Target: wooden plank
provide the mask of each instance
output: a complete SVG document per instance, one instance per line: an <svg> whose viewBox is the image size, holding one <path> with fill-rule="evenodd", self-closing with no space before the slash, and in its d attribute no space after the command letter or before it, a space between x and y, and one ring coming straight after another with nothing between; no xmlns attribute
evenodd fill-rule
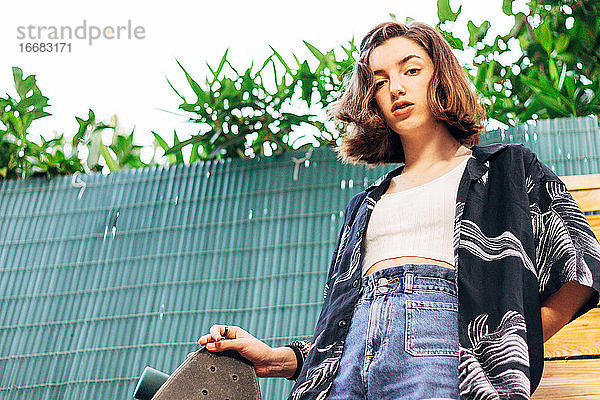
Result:
<svg viewBox="0 0 600 400"><path fill-rule="evenodd" d="M544 344L544 354L545 358L552 358L574 356L585 356L600 355L600 308L595 308L565 326L547 341Z"/></svg>
<svg viewBox="0 0 600 400"><path fill-rule="evenodd" d="M539 386L531 398L533 400L542 400L549 399L556 400L579 399L600 399L600 359L591 359L587 360L571 360L549 361L545 362L543 376Z"/></svg>
<svg viewBox="0 0 600 400"><path fill-rule="evenodd" d="M596 214L594 215L586 215L586 218L595 234L597 239L600 241L600 214Z"/></svg>
<svg viewBox="0 0 600 400"><path fill-rule="evenodd" d="M592 211L596 211L600 210L600 188L596 189L574 190L569 191L578 204L582 211L587 212Z"/></svg>
<svg viewBox="0 0 600 400"><path fill-rule="evenodd" d="M566 185L569 190L594 189L600 188L600 174L585 174L583 175L577 175L561 176L559 177Z"/></svg>

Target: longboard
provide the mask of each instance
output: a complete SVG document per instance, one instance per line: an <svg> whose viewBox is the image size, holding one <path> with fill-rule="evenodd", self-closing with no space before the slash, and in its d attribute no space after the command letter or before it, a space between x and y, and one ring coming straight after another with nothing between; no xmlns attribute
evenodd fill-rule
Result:
<svg viewBox="0 0 600 400"><path fill-rule="evenodd" d="M154 382L150 383L153 377L146 377L146 371L139 381L133 397L137 399L168 400L260 400L261 396L257 376L253 365L235 351L226 351L215 353L209 352L206 348L202 348L186 359L160 387L152 397L152 393L160 384L161 377L158 377L159 383ZM151 370L156 373L161 374L159 371ZM154 378L158 378L155 373ZM167 376L163 374L163 378Z"/></svg>

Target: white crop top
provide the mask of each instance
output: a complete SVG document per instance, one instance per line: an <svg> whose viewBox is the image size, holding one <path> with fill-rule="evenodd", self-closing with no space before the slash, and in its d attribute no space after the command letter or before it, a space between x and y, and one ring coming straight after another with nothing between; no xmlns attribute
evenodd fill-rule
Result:
<svg viewBox="0 0 600 400"><path fill-rule="evenodd" d="M362 268L363 277L374 263L385 259L406 256L420 256L445 261L454 266L453 236L457 190L469 157L462 162L442 176L424 184L402 191L383 195L374 207L368 223L364 245L364 256Z"/></svg>

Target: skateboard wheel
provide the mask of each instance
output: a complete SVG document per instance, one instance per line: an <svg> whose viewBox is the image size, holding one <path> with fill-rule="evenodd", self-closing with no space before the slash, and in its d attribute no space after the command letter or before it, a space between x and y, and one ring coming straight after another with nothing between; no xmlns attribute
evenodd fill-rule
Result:
<svg viewBox="0 0 600 400"><path fill-rule="evenodd" d="M151 400L154 395L167 380L169 377L169 375L148 366L144 370L141 376L135 389L133 397L136 399L145 400Z"/></svg>

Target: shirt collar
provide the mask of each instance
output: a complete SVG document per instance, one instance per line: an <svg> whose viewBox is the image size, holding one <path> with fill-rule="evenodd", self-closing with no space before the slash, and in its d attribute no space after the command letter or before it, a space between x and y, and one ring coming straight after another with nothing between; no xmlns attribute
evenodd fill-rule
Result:
<svg viewBox="0 0 600 400"><path fill-rule="evenodd" d="M487 172L489 168L489 164L488 160L497 153L505 149L509 145L504 143L493 143L488 145L481 145L477 144L471 147L472 154L467 163L466 169L471 180L477 180ZM404 167L404 163L401 166L389 172L385 175L379 178L371 185L364 190L368 193L372 191L374 192L368 196L378 199L387 189L392 178L400 174Z"/></svg>

